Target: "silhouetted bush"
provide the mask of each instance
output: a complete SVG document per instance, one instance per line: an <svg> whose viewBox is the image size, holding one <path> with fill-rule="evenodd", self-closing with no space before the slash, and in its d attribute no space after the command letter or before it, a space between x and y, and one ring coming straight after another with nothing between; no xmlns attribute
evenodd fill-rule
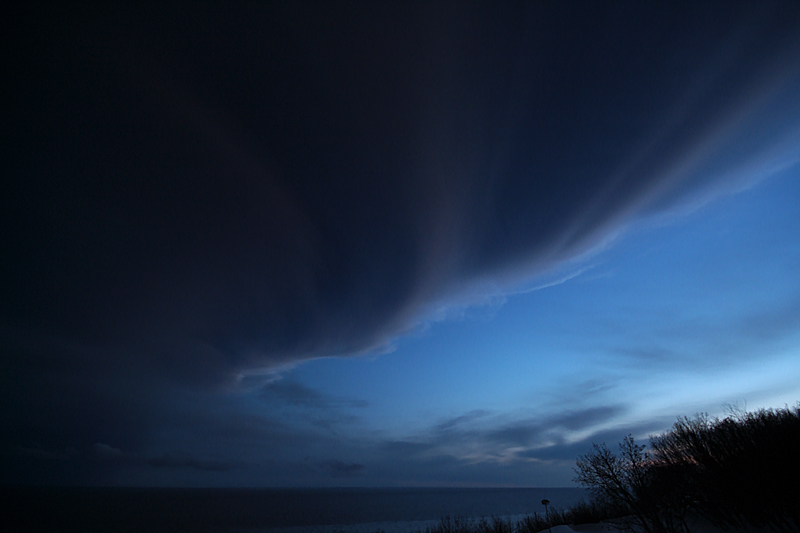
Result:
<svg viewBox="0 0 800 533"><path fill-rule="evenodd" d="M620 445L620 454L616 455L603 445L595 445L592 452L579 458L576 464L576 482L588 488L595 504L613 509L614 513L628 514L637 526L649 533L688 531L686 517L690 514L699 514L722 528L764 527L780 532L800 531L800 404L794 408L761 410L754 412L735 411L723 419L700 415L692 419L680 418L669 432L650 438L651 452L645 451L645 446L636 444L630 435Z"/></svg>
<svg viewBox="0 0 800 533"><path fill-rule="evenodd" d="M739 527L749 526L764 527L783 532L800 531L800 404L794 408L760 410L756 412L735 412L722 420L701 415L691 419L681 418L668 433L651 439L654 457L657 463L682 473L681 487L691 497L693 509L717 525Z"/></svg>

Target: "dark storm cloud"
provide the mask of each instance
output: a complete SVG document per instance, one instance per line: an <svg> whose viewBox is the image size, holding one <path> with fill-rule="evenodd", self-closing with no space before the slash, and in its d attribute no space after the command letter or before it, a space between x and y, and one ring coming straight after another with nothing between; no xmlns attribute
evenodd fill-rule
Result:
<svg viewBox="0 0 800 533"><path fill-rule="evenodd" d="M138 363L114 348L104 350L45 339L13 339L4 334L1 345L3 356L0 360L3 384L0 388L0 425L3 429L3 444L14 447L35 447L58 454L71 449L82 451L90 449L95 443L110 443L125 450L139 450L144 443L146 433L160 418L160 403L166 400L165 389L150 378L151 370L143 370Z"/></svg>
<svg viewBox="0 0 800 533"><path fill-rule="evenodd" d="M296 406L324 409L346 407L362 408L368 406L365 401L352 398L339 397L325 394L294 381L282 379L265 384L261 390L260 397L266 400L274 400Z"/></svg>
<svg viewBox="0 0 800 533"><path fill-rule="evenodd" d="M106 459L113 460L122 456L122 451L107 444L103 443L95 443L93 446L93 452L99 457Z"/></svg>
<svg viewBox="0 0 800 533"><path fill-rule="evenodd" d="M331 460L323 463L323 466L328 469L333 477L347 477L356 476L362 473L365 468L365 464L355 463L348 463L337 460Z"/></svg>
<svg viewBox="0 0 800 533"><path fill-rule="evenodd" d="M312 428L320 429L335 436L343 426L352 426L361 420L350 410L367 408L368 404L366 401L348 397L327 394L306 386L287 378L272 380L261 387L258 396L272 411L280 412L293 424L297 425L308 424Z"/></svg>
<svg viewBox="0 0 800 533"><path fill-rule="evenodd" d="M216 391L258 368L274 368L310 358L378 350L422 321L434 306L476 297L486 284L502 288L593 247L634 215L670 208L720 187L741 186L741 168L758 174L793 156L800 77L795 59L800 43L798 7L791 2L726 5L572 4L290 4L143 8L138 6L33 8L4 18L9 92L5 100L3 174L9 178L2 199L2 287L0 297L2 436L16 447L46 441L49 451L107 443L122 450L139 450L164 415L158 404L175 386ZM266 392L298 405L322 405L331 400L286 383Z"/></svg>
<svg viewBox="0 0 800 533"><path fill-rule="evenodd" d="M28 328L87 343L125 343L163 371L192 380L213 380L253 366L279 364L310 356L351 353L377 347L415 324L429 304L464 291L487 276L513 277L588 249L630 212L675 202L760 154L798 125L782 122L797 76L784 54L793 51L796 13L784 4L734 9L688 8L582 5L562 9L516 5L422 6L312 6L292 5L217 10L199 6L191 15L168 9L154 13L124 8L95 13L55 11L20 25L11 128L17 131L7 164L16 178L5 202L3 321L13 329ZM755 140L746 127L754 117L771 123Z"/></svg>
<svg viewBox="0 0 800 533"><path fill-rule="evenodd" d="M164 454L164 455L147 459L147 465L154 468L188 468L203 471L209 471L213 472L226 471L232 469L235 465L229 462L214 460L203 460L185 455L180 455Z"/></svg>

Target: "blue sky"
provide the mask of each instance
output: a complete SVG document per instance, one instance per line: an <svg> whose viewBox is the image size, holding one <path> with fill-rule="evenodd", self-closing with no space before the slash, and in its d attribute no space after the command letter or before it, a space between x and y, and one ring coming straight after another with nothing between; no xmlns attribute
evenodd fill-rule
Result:
<svg viewBox="0 0 800 533"><path fill-rule="evenodd" d="M62 485L229 486L570 486L575 460L596 442L616 443L628 433L642 439L669 428L678 416L791 405L800 400L800 98L800 5L793 2L724 3L521 2L325 3L254 4L92 8L25 8L3 22L9 43L9 90L2 169L9 183L1 201L0 368L0 483Z"/></svg>

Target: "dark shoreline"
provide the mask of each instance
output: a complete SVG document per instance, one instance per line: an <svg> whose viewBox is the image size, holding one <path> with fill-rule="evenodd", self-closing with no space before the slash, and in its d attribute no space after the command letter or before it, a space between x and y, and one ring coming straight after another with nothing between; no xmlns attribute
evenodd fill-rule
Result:
<svg viewBox="0 0 800 533"><path fill-rule="evenodd" d="M585 490L578 488L535 488L523 489L495 488L297 488L283 489L261 488L152 488L130 487L49 487L7 486L0 488L2 499L12 511L4 513L6 523L24 525L18 531L228 531L241 529L306 528L321 526L422 521L437 521L446 516L462 516L470 518L523 515L541 511L541 499L546 495L556 506L560 500L565 508L585 496Z"/></svg>

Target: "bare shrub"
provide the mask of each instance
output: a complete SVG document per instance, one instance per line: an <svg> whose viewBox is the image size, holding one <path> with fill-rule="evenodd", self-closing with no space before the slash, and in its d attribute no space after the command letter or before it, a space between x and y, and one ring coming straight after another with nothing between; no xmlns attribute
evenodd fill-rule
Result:
<svg viewBox="0 0 800 533"><path fill-rule="evenodd" d="M632 436L628 435L619 446L620 450L619 455L613 453L604 444L600 445L594 444L592 452L578 458L575 469L576 473L575 481L588 488L593 499L600 505L612 508L619 514L628 515L633 523L647 533L674 533L688 530L683 519L684 512L675 510L668 499L669 491L664 491L656 481L666 481L666 472L654 468L652 459L646 449L646 445L637 445Z"/></svg>
<svg viewBox="0 0 800 533"><path fill-rule="evenodd" d="M577 459L575 481L589 489L595 504L631 516L633 523L647 533L663 533L689 531L685 520L689 514L699 514L722 528L765 528L782 533L800 531L800 442L800 403L796 408L764 409L754 412L735 411L721 420L703 414L690 418L680 418L668 432L650 439L651 452L643 445L637 445L630 435L621 442L619 455L614 454L604 445L595 445L590 453Z"/></svg>

